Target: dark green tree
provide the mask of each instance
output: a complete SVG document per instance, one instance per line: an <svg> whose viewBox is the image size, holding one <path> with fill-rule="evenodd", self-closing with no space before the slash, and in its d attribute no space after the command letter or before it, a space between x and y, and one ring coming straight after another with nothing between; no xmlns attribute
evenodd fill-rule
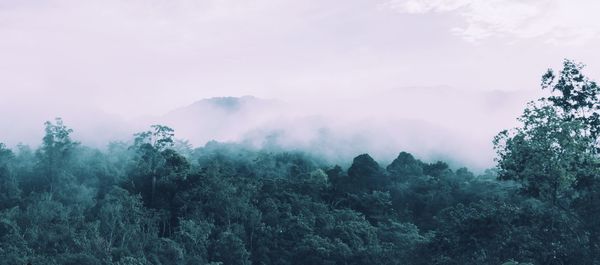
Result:
<svg viewBox="0 0 600 265"><path fill-rule="evenodd" d="M160 125L152 125L153 130L135 134L134 144L130 147L135 153L133 162L129 170L129 176L124 186L129 190L136 193L140 193L146 205L156 208L168 208L178 182L185 179L189 173L190 165L186 158L179 154L171 148L174 142L173 138L174 134L172 129L166 126ZM158 193L163 193L163 196L157 196Z"/></svg>
<svg viewBox="0 0 600 265"><path fill-rule="evenodd" d="M13 152L9 149L2 143L0 143L0 210L11 207L16 205L20 199L21 191L17 181L13 167L13 163L15 163L15 156Z"/></svg>
<svg viewBox="0 0 600 265"><path fill-rule="evenodd" d="M347 185L349 190L354 191L369 191L382 188L388 183L388 179L383 170L373 158L367 154L363 154L354 158L353 162L348 171L348 180Z"/></svg>
<svg viewBox="0 0 600 265"><path fill-rule="evenodd" d="M79 143L72 140L70 136L73 130L65 126L61 118L56 118L53 124L49 121L45 122L45 134L40 148L35 152L38 159L38 167L41 178L36 180L41 189L47 191L54 191L55 187L61 185L61 183L67 183L72 176L69 174L68 169L75 150Z"/></svg>
<svg viewBox="0 0 600 265"><path fill-rule="evenodd" d="M554 106L561 110L564 118L570 121L575 120L581 121L584 134L589 136L595 140L596 145L600 131L600 88L595 81L591 80L582 73L585 65L571 60L565 60L563 64L563 69L556 75L554 71L550 68L542 78L542 88L546 89L550 89L553 94L548 99Z"/></svg>
<svg viewBox="0 0 600 265"><path fill-rule="evenodd" d="M519 120L522 125L511 130L503 131L495 137L494 142L498 157L499 178L505 180L516 180L523 184L524 192L530 195L556 204L559 200L571 197L573 186L580 181L589 178L590 172L597 168L597 151L596 146L598 125L596 119L598 112L598 86L581 73L583 65L566 60L557 81L551 69L542 77L542 88L548 88L557 93L547 98L542 98L535 102L530 102Z"/></svg>
<svg viewBox="0 0 600 265"><path fill-rule="evenodd" d="M578 178L578 173L582 166L586 167L594 160L590 147L592 143L590 138L580 133L582 128L581 121L566 119L553 107L543 100L540 104L531 103L520 119L523 125L510 131L503 131L493 140L498 154L499 178L503 180L516 180L523 184L524 192L534 197L557 203L559 199L569 196L574 184Z"/></svg>
<svg viewBox="0 0 600 265"><path fill-rule="evenodd" d="M212 261L222 262L223 265L247 265L251 264L250 259L249 261L250 253L246 249L244 243L236 234L229 231L225 231L220 234L213 247L212 254Z"/></svg>
<svg viewBox="0 0 600 265"><path fill-rule="evenodd" d="M413 176L421 176L423 173L423 169L424 163L416 159L410 154L405 152L401 152L395 160L391 164L387 166L386 170L389 172L393 179L397 180L401 180Z"/></svg>

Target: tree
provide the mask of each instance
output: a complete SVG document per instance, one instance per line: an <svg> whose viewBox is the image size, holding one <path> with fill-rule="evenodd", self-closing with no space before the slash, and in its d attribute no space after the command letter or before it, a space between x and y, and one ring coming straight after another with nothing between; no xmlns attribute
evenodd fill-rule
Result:
<svg viewBox="0 0 600 265"><path fill-rule="evenodd" d="M251 264L249 259L250 253L246 249L243 241L235 234L230 231L223 231L219 236L213 247L212 254L212 260L216 261L221 262L225 265L246 265Z"/></svg>
<svg viewBox="0 0 600 265"><path fill-rule="evenodd" d="M38 165L45 178L43 184L49 191L53 191L54 187L58 184L59 178L66 177L67 174L66 169L68 166L74 150L79 144L71 139L70 134L74 131L66 126L65 126L61 118L56 118L54 123L49 121L45 122L45 133L41 147L37 150L36 155L38 158Z"/></svg>
<svg viewBox="0 0 600 265"><path fill-rule="evenodd" d="M591 139L580 133L583 125L580 121L565 119L553 106L544 101L537 103L530 103L520 120L523 125L510 131L503 131L495 137L494 143L498 156L499 178L503 180L516 180L523 184L525 193L537 198L551 201L555 203L562 197L567 196L577 179L580 168L591 161L590 151Z"/></svg>
<svg viewBox="0 0 600 265"><path fill-rule="evenodd" d="M145 144L148 144L160 151L162 151L166 149L174 146L174 130L168 126L160 125L151 125L151 130L138 133L134 134L135 137L134 142L134 147L139 147Z"/></svg>
<svg viewBox="0 0 600 265"><path fill-rule="evenodd" d="M600 131L600 88L595 81L592 81L587 77L583 73L584 64L578 63L571 60L565 60L563 64L563 68L559 73L557 77L551 68L542 76L542 89L551 89L551 92L558 92L547 98L551 103L562 111L565 119L570 121L575 120L581 121L584 133L590 136L594 139L596 145Z"/></svg>
<svg viewBox="0 0 600 265"><path fill-rule="evenodd" d="M600 150L600 88L595 81L591 80L582 73L585 65L565 59L562 70L557 75L551 69L543 76L542 87L554 93L548 99L561 115L566 122L578 123L578 127L574 134L581 138L585 138L587 146L580 147L580 159L570 170L571 175L575 177L574 187L578 195L573 202L572 208L577 212L590 235L590 249L595 261L600 259L600 237L600 204L598 199L600 195L600 162L598 157Z"/></svg>
<svg viewBox="0 0 600 265"><path fill-rule="evenodd" d="M181 220L177 231L175 234L175 238L182 246L185 252L186 264L206 264L208 257L209 237L214 226L213 224L205 221L197 222L193 220Z"/></svg>
<svg viewBox="0 0 600 265"><path fill-rule="evenodd" d="M600 104L599 99L600 89L596 83L585 76L582 71L585 65L565 59L562 69L557 77L551 69L542 77L542 89L551 89L551 96L529 103L523 114L519 119L522 125L509 131L503 131L493 140L498 156L499 180L514 180L520 183L525 194L549 203L552 217L561 212L575 221L570 226L584 226L587 236L588 251L592 254L591 259L597 261L600 257L600 231L600 206L597 202L600 195L600 168L598 138L600 131ZM549 234L555 237L563 234L556 223L557 218L552 218ZM577 231L571 227L570 231Z"/></svg>
<svg viewBox="0 0 600 265"><path fill-rule="evenodd" d="M499 178L503 180L515 180L523 184L524 192L530 195L556 204L559 199L569 197L572 189L575 184L597 166L597 151L596 147L598 124L597 120L598 112L598 86L580 73L584 66L565 59L564 68L560 73L560 77L556 81L553 71L549 70L542 78L542 88L550 88L554 92L560 92L548 98L542 98L534 102L529 103L522 116L518 119L522 125L511 130L502 131L494 139L494 144L498 157Z"/></svg>
<svg viewBox="0 0 600 265"><path fill-rule="evenodd" d="M414 176L421 176L423 173L423 163L415 158L410 154L405 152L401 152L395 160L391 164L387 166L386 170L392 175L392 177L398 180L405 179L403 178Z"/></svg>
<svg viewBox="0 0 600 265"><path fill-rule="evenodd" d="M119 250L122 255L133 255L137 254L145 247L144 242L145 234L149 228L144 226L144 219L148 214L143 207L141 200L139 196L133 196L121 188L115 187L101 200L97 204L95 208L95 219L99 221L99 229L105 241L107 251Z"/></svg>
<svg viewBox="0 0 600 265"><path fill-rule="evenodd" d="M348 170L348 183L347 183L349 190L354 191L369 191L381 188L388 183L387 178L385 175L383 169L379 165L372 157L367 154L363 154L354 158L353 162L351 166Z"/></svg>
<svg viewBox="0 0 600 265"><path fill-rule="evenodd" d="M466 205L460 204L445 209L437 217L436 233L431 240L422 250L429 260L425 260L423 264L501 264L508 259L516 259L537 264L594 264L587 259L589 252L585 247L587 239L577 223L575 217L563 211L554 209L535 199L522 200L516 204L495 201L473 203Z"/></svg>
<svg viewBox="0 0 600 265"><path fill-rule="evenodd" d="M21 192L17 182L11 166L14 162L15 157L13 153L10 149L7 149L3 143L0 143L0 210L14 206L18 202Z"/></svg>
<svg viewBox="0 0 600 265"><path fill-rule="evenodd" d="M130 147L136 152L132 166L129 171L129 180L125 186L130 190L141 194L143 199L146 204L155 208L166 207L173 193L178 180L182 180L186 178L190 165L186 158L172 149L174 141L174 136L173 129L162 125L151 125L152 131L147 131L135 134L134 144ZM166 193L160 198L156 195L160 192ZM165 201L161 198L168 198Z"/></svg>

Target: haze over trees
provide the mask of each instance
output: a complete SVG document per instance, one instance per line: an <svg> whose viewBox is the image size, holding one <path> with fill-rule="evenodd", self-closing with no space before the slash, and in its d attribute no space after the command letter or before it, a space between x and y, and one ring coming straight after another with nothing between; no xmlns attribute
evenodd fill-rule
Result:
<svg viewBox="0 0 600 265"><path fill-rule="evenodd" d="M35 149L21 145L12 150L0 143L0 264L225 264L580 264L600 264L600 160L600 106L598 85L583 74L584 65L566 59L560 72L549 71L542 77L542 86L551 95L528 104L520 118L521 126L501 132L493 139L498 155L498 167L477 176L465 168L452 169L442 161L425 162L404 151L389 165L382 165L367 154L356 155L349 168L326 164L318 157L291 151L254 150L239 144L213 142L195 149L184 141L176 140L174 131L167 126L155 125L147 131L136 133L130 142L112 142L105 151L84 146L70 138L73 131L59 119L47 123L41 145Z"/></svg>

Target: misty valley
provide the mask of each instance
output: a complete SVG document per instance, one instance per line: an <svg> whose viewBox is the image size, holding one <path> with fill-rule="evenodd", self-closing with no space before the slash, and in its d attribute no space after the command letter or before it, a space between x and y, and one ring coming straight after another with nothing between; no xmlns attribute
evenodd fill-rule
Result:
<svg viewBox="0 0 600 265"><path fill-rule="evenodd" d="M600 87L582 73L583 65L566 59L560 72L549 71L542 77L542 89L549 91L548 96L528 103L519 119L520 126L500 132L493 140L497 156L497 167L475 174L466 168L455 168L442 161L426 161L402 151L391 163L381 164L368 154L358 154L344 166L333 164L316 153L268 147L257 148L243 143L211 141L197 148L175 136L177 132L165 125L154 125L125 141L111 142L104 150L87 146L72 138L73 130L60 117L45 123L41 144L36 147L20 144L12 148L0 143L0 264L157 265L224 264L457 264L600 264L600 168L598 136L600 132Z"/></svg>

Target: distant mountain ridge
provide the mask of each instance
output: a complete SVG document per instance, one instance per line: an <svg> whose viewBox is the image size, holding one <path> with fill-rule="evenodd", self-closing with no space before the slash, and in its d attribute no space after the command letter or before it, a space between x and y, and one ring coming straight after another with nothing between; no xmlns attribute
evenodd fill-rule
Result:
<svg viewBox="0 0 600 265"><path fill-rule="evenodd" d="M217 109L229 112L234 112L242 110L247 107L253 107L267 104L271 104L275 101L271 100L262 99L249 95L238 97L229 96L223 97L215 97L203 99L197 101L185 107L179 108L170 112L165 115L167 116L172 115L180 113L201 110L205 110L206 108Z"/></svg>
<svg viewBox="0 0 600 265"><path fill-rule="evenodd" d="M510 128L528 98L527 91L471 91L442 87L420 88L416 87L376 92L367 97L348 100L335 100L317 99L293 102L265 99L252 96L232 97L218 97L203 99L184 107L173 110L156 121L174 128L178 138L186 139L195 146L202 146L209 141L243 142L258 146L272 146L287 149L297 149L322 154L335 159L346 160L359 153L369 152L383 160L394 157L399 150L405 150L426 158L438 159L452 153L454 157L474 168L491 166L493 158L491 138L502 129Z"/></svg>
<svg viewBox="0 0 600 265"><path fill-rule="evenodd" d="M173 127L180 138L188 139L193 145L203 145L207 142L212 140L223 141L238 141L245 132L252 130L278 115L279 110L282 106L281 102L275 100L263 99L252 96L243 96L241 97L216 97L199 100L187 106L174 110L159 118L158 122Z"/></svg>

